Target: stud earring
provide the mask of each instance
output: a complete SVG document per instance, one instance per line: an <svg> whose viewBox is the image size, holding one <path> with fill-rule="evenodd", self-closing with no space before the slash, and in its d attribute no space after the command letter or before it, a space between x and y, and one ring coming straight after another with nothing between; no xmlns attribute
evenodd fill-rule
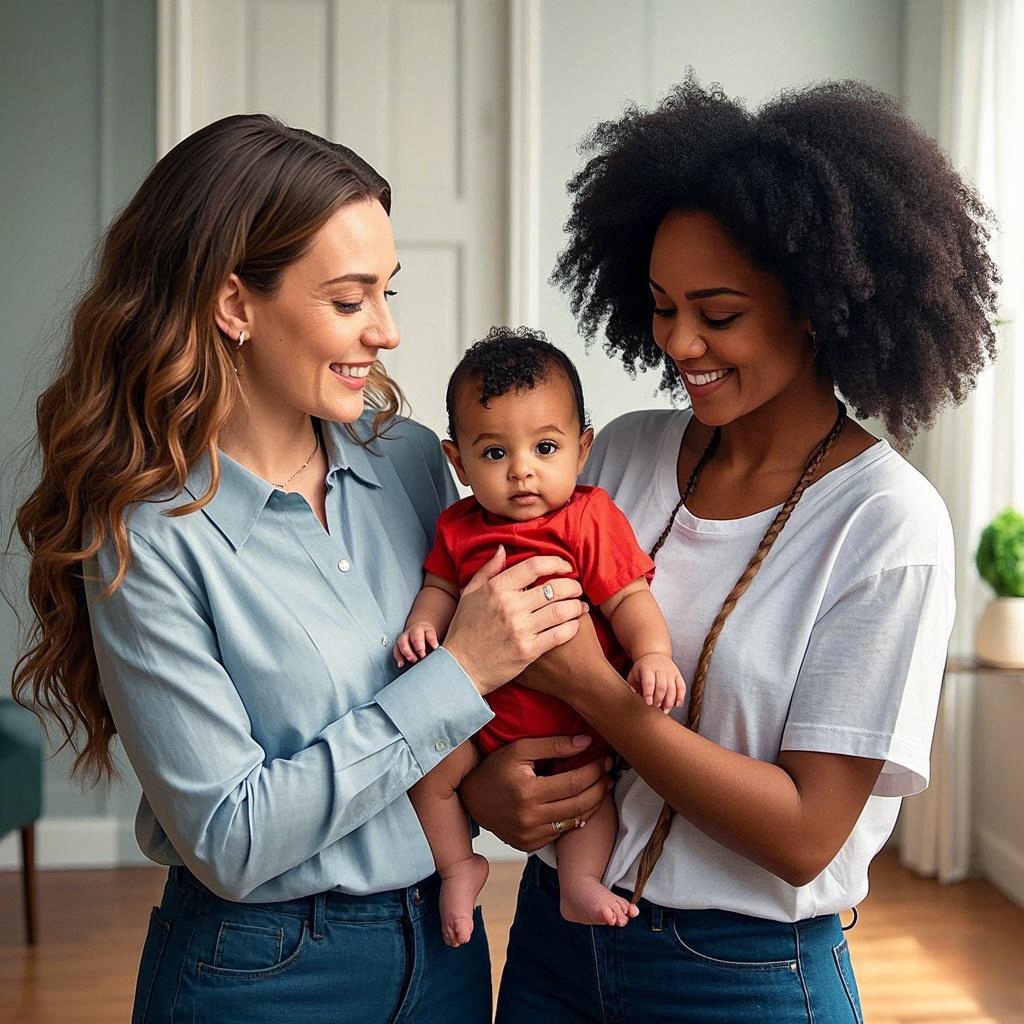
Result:
<svg viewBox="0 0 1024 1024"><path fill-rule="evenodd" d="M241 330L238 335L237 344L240 349L248 339L247 331Z"/></svg>

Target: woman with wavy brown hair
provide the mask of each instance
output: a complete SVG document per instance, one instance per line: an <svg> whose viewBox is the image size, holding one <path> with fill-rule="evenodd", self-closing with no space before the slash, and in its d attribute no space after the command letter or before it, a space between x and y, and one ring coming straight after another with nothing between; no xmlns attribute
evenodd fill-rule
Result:
<svg viewBox="0 0 1024 1024"><path fill-rule="evenodd" d="M443 648L399 677L389 650L417 590L436 515L456 494L432 433L397 414L401 396L377 358L400 340L386 303L399 266L389 222L390 188L379 174L347 148L258 115L224 118L188 137L159 162L106 234L93 282L75 311L62 365L37 405L42 478L18 514L18 528L31 557L29 592L36 627L13 677L15 695L55 719L77 752L75 771L88 780L110 778L115 732L143 786L136 833L146 855L171 869L162 903L152 914L135 996L134 1021L489 1020L491 1001L484 929L459 950L442 945L431 856L406 790L491 716L482 696L575 632L581 608L576 582L557 580L554 602L529 585L567 567L559 559L535 558L503 572L499 555L467 587ZM571 783L595 783L596 768Z"/></svg>

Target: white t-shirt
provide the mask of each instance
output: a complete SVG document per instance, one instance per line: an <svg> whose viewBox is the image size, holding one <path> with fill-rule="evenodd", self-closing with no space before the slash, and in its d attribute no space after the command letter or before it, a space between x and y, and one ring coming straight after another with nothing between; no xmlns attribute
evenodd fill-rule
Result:
<svg viewBox="0 0 1024 1024"><path fill-rule="evenodd" d="M710 838L678 814L644 896L667 907L723 909L769 919L793 921L850 908L866 896L868 864L892 832L901 798L925 788L939 690L954 611L952 530L946 508L932 486L883 440L808 487L751 585L728 618L710 663L700 733L722 746L773 763L783 749L831 752L886 760L878 782L848 841L829 866L811 883L796 888ZM653 591L670 625L675 659L685 679L692 679L703 641L725 598L748 563L777 509L734 520L701 520L682 508L658 559ZM679 496L675 464L689 411L657 410L623 415L600 433L587 467L586 481L605 487L630 519L642 547L651 549ZM605 881L632 890L638 857L653 828L663 800L632 771L616 787L620 829ZM685 706L672 714L685 722Z"/></svg>

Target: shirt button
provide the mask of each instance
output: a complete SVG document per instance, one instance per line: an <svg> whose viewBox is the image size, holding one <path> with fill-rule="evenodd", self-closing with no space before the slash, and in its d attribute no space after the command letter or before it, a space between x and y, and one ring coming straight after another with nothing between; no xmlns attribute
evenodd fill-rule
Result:
<svg viewBox="0 0 1024 1024"><path fill-rule="evenodd" d="M447 741L442 740L438 740L434 746L435 751L440 752L445 751L448 747Z"/></svg>
<svg viewBox="0 0 1024 1024"><path fill-rule="evenodd" d="M389 639L386 635L381 637L381 646L387 647L389 643Z"/></svg>
<svg viewBox="0 0 1024 1024"><path fill-rule="evenodd" d="M341 559L338 563L338 569L342 572L347 572L350 570L351 566L350 562L346 559Z"/></svg>

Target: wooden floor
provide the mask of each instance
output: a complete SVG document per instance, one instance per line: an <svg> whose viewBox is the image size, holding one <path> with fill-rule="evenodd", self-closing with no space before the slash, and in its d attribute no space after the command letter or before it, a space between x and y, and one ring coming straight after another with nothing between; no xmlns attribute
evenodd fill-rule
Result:
<svg viewBox="0 0 1024 1024"><path fill-rule="evenodd" d="M982 880L945 887L919 879L899 867L893 856L884 853L872 868L872 892L862 906L859 925L849 933L867 1024L1024 1024L1024 913ZM18 878L14 872L0 872L0 1024L125 1024L129 1018L135 971L151 904L158 901L165 873L146 868L102 871L44 872L40 875L41 941L34 950L22 945ZM519 866L495 863L483 899L497 978L512 912Z"/></svg>

